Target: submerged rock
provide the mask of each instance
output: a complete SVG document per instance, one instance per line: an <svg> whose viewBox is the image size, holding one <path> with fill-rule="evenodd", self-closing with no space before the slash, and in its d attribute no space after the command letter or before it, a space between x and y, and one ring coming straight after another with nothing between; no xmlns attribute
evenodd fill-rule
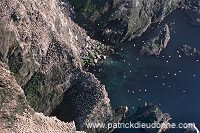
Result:
<svg viewBox="0 0 200 133"><path fill-rule="evenodd" d="M166 48L167 45L170 39L170 32L169 28L167 24L165 24L154 30L148 38L145 39L147 40L143 42L144 45L142 47L139 52L141 56L142 55L159 55L164 48Z"/></svg>
<svg viewBox="0 0 200 133"><path fill-rule="evenodd" d="M179 48L179 52L180 50L184 55L188 56L192 56L198 58L200 58L200 51L199 51L195 48L192 47L188 45L183 45Z"/></svg>
<svg viewBox="0 0 200 133"><path fill-rule="evenodd" d="M171 120L171 118L169 114L167 113L162 113L162 112L158 107L158 106L151 104L143 103L145 104L143 104L139 106L138 107L136 111L136 113L135 113L129 117L129 121L130 120L135 123L137 122L147 124L157 124L164 125L160 127L162 128L144 128L145 131L149 133L160 133L167 130L168 128L169 120Z"/></svg>

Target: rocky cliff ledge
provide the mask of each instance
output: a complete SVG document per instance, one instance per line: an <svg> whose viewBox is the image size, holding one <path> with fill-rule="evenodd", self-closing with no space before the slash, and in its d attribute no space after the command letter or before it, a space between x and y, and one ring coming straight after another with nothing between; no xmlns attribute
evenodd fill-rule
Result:
<svg viewBox="0 0 200 133"><path fill-rule="evenodd" d="M23 88L26 98L24 96L21 100L25 102L23 99L27 99L29 105L36 111L48 115L63 101L64 94L72 99L73 102L70 105L71 111L75 111L74 120L76 125L85 125L85 123L89 121L94 122L102 122L115 116L115 112L111 107L109 99L105 88L95 77L95 76L83 70L83 66L91 65L104 57L104 52L109 50L109 47L97 41L90 39L86 32L72 21L70 17L72 15L70 6L62 6L61 2L54 0L45 1L43 0L8 0L4 0L0 2L0 61L8 66L7 71L11 70L11 74L15 77L19 88ZM19 118L22 120L31 122L36 120L40 123L38 119L48 123L54 125L57 120L53 118L46 118L42 115L36 113L37 117L36 119L34 115L25 115ZM74 127L74 124L69 124L69 128ZM15 104L21 104L20 102L16 101ZM61 126L66 124L60 122ZM6 89L3 88L0 90L4 91ZM53 122L47 122L52 119ZM1 104L5 104L3 100ZM5 76L4 78L10 78ZM14 79L11 81L15 82ZM0 82L4 79L2 78Z"/></svg>
<svg viewBox="0 0 200 133"><path fill-rule="evenodd" d="M78 133L80 132L76 132L76 128L74 122L68 123L61 122L61 121L54 117L47 117L45 116L41 113L36 113L28 104L25 97L23 89L18 85L14 77L10 71L9 72L9 67L5 64L0 62L0 129L2 133L21 132L30 132L34 133L49 132L65 132L70 133L74 132Z"/></svg>

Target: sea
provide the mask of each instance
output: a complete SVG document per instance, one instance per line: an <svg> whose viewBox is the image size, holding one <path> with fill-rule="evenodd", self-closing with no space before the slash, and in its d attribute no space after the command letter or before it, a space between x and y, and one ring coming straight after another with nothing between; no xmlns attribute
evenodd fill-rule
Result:
<svg viewBox="0 0 200 133"><path fill-rule="evenodd" d="M171 123L195 123L198 128L200 128L200 61L194 57L188 57L178 52L180 46L185 44L200 50L200 27L191 25L189 17L183 11L175 11L168 16L160 23L154 24L139 38L127 43L123 43L120 48L118 48L114 54L110 56L100 65L91 70L101 82L101 83L105 85L107 90L113 107L122 106L128 106L130 115L134 113L139 105L145 103L143 102L151 103L158 106L164 113L169 113L172 118ZM171 38L167 46L159 56L140 56L138 53L138 49L141 45L142 39L151 34L151 29L158 27L165 23L169 25ZM126 129L116 129L113 133L144 133L144 131L140 129ZM165 133L181 133L181 129L170 129Z"/></svg>

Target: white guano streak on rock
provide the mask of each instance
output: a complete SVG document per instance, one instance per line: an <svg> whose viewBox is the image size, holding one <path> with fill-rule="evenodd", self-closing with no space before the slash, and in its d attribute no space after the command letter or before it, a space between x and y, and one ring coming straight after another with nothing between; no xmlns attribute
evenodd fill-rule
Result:
<svg viewBox="0 0 200 133"><path fill-rule="evenodd" d="M140 4L138 0L136 0L136 7Z"/></svg>

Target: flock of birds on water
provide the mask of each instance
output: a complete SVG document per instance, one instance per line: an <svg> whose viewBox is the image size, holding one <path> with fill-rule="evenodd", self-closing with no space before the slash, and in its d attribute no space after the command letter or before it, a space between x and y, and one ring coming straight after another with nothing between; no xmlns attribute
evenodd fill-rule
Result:
<svg viewBox="0 0 200 133"><path fill-rule="evenodd" d="M164 79L168 76L162 75L152 75L154 76L146 74L142 76L144 76L144 78L150 77L148 78L155 78L159 79L160 78ZM162 56L157 56L155 57L162 58L165 60L165 63L169 63L171 62L169 58L172 58L172 55L160 55ZM129 90L128 88L127 93L130 93L135 94L136 92L143 93L149 91L146 89L138 89L137 91ZM166 75L171 76L177 76L184 71L180 70L178 70L176 73L168 72L167 71ZM181 51L175 51L177 52L177 56L173 58L182 58L182 56L180 52ZM131 63L129 62L125 59L124 58L121 62L127 63L126 65L132 66L131 65ZM162 86L165 86L169 88L173 87L170 85L166 85L168 84L164 82L163 81ZM173 32L172 33L176 34L176 31L172 28L169 29ZM168 24L171 25L169 26L177 24L174 22ZM136 61L140 61L142 59L137 57L136 60ZM122 75L124 79L128 78L127 76L123 74L124 75ZM192 77L197 77L197 75L195 74L193 74ZM194 60L197 62L200 62L200 60L198 59ZM182 90L182 93L186 93L186 90ZM110 63L114 63L113 59L112 61L111 59ZM133 44L133 47L136 47L136 44ZM129 73L132 73L132 70L129 70ZM100 72L104 69L100 69L99 72ZM139 101L143 100L139 98L138 101ZM161 103L158 103L159 106L161 106ZM162 23L159 23L158 27L160 27L160 24ZM115 54L117 55L120 53L118 52ZM122 51L124 51L123 47L121 50ZM132 107L132 109L135 109L135 107ZM153 29L153 27L149 27L152 29ZM145 44L145 41L142 42ZM185 17L184 19L186 19ZM95 69L94 71L96 71Z"/></svg>
<svg viewBox="0 0 200 133"><path fill-rule="evenodd" d="M156 74L158 75L154 74L155 75L149 74L144 74L143 77L146 78L151 78L162 79L166 79L167 76L177 76L183 72L184 71L180 69L180 71L179 69L176 73L170 72L166 72L166 75L162 75ZM169 59L173 57L179 59L177 58L182 58L182 56L180 52L179 51L175 51L177 52L177 55L173 56L171 55L167 55L155 56L158 58L163 58L165 63L169 64L171 64L169 63L173 61ZM137 89L137 91L129 90L128 88L127 93L130 93L135 94L136 92L143 93L147 92L149 90L145 89ZM119 62L123 62L123 66L127 65L130 66L131 66L131 63L127 60L129 59L123 59ZM163 81L162 86L165 86L169 88L173 87L170 85L166 85L168 84L164 82ZM142 58L136 57L135 60L139 62L140 61L142 61ZM124 74L122 75L124 79L126 79L129 77ZM197 77L197 75L196 74L192 74L191 78L192 77ZM187 92L186 90L182 90L182 93L186 93ZM115 62L112 60L110 60L110 63L112 64ZM128 69L129 73L133 73L133 71ZM200 62L197 58L195 61L198 62ZM143 100L139 98L138 101L142 101ZM159 106L161 106L161 103L158 103ZM122 52L125 49L121 49ZM132 107L132 109L135 109L135 107ZM135 43L133 46L136 47ZM119 53L116 54L119 55Z"/></svg>

